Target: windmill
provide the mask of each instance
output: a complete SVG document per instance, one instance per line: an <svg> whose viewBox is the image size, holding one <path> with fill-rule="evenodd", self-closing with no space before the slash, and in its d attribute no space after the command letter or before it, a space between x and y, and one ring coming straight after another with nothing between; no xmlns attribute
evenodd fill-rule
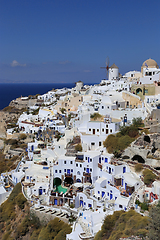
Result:
<svg viewBox="0 0 160 240"><path fill-rule="evenodd" d="M102 69L106 69L106 76L108 80L109 67L109 57L107 57L106 60L106 67L99 67Z"/></svg>

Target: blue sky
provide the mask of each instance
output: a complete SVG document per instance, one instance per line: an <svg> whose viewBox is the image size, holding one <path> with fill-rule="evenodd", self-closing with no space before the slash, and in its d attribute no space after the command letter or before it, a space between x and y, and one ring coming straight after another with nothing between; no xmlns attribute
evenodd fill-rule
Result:
<svg viewBox="0 0 160 240"><path fill-rule="evenodd" d="M124 0L50 0L0 0L0 82L53 82L57 83L70 82L74 82L80 80L84 82L98 82L106 77L105 70L99 68L105 65L106 57L108 56L111 64L115 63L119 68L120 73L124 73L131 70L139 70L143 62L149 58L153 58L160 66L160 49L159 45L160 41L160 16L159 12L160 6L160 1Z"/></svg>

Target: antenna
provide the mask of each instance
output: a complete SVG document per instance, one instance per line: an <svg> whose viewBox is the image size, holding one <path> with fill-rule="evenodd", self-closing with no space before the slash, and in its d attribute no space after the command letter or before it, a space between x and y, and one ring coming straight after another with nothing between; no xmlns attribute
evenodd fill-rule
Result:
<svg viewBox="0 0 160 240"><path fill-rule="evenodd" d="M99 67L102 69L106 69L106 75L108 81L108 77L109 67L109 57L107 57L106 60L106 67Z"/></svg>

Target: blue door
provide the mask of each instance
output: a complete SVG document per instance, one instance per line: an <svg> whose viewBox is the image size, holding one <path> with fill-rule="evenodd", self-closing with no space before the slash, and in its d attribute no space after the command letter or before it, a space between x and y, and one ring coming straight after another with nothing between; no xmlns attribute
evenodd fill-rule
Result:
<svg viewBox="0 0 160 240"><path fill-rule="evenodd" d="M42 189L39 189L39 195L42 195Z"/></svg>
<svg viewBox="0 0 160 240"><path fill-rule="evenodd" d="M87 168L86 172L89 173L89 168Z"/></svg>
<svg viewBox="0 0 160 240"><path fill-rule="evenodd" d="M32 145L31 148L32 151L34 151L34 145Z"/></svg>
<svg viewBox="0 0 160 240"><path fill-rule="evenodd" d="M113 194L110 193L110 201L113 197Z"/></svg>
<svg viewBox="0 0 160 240"><path fill-rule="evenodd" d="M123 185L123 178L122 180L122 187Z"/></svg>
<svg viewBox="0 0 160 240"><path fill-rule="evenodd" d="M57 199L54 199L54 205L57 205Z"/></svg>
<svg viewBox="0 0 160 240"><path fill-rule="evenodd" d="M109 175L111 172L111 168L109 166Z"/></svg>
<svg viewBox="0 0 160 240"><path fill-rule="evenodd" d="M126 167L123 167L123 173L127 172L126 171Z"/></svg>
<svg viewBox="0 0 160 240"><path fill-rule="evenodd" d="M80 200L80 207L83 207L83 202L84 201Z"/></svg>
<svg viewBox="0 0 160 240"><path fill-rule="evenodd" d="M67 175L70 175L70 169L67 169Z"/></svg>
<svg viewBox="0 0 160 240"><path fill-rule="evenodd" d="M126 182L125 185L125 189L126 191L127 184Z"/></svg>
<svg viewBox="0 0 160 240"><path fill-rule="evenodd" d="M102 198L105 194L106 193L102 191Z"/></svg>
<svg viewBox="0 0 160 240"><path fill-rule="evenodd" d="M90 159L88 156L88 164Z"/></svg>

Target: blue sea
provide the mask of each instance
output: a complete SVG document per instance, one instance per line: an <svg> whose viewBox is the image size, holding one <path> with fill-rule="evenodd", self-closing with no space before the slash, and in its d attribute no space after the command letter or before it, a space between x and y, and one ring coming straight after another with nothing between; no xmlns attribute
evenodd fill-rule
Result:
<svg viewBox="0 0 160 240"><path fill-rule="evenodd" d="M9 104L12 100L22 96L34 95L39 94L43 95L42 94L46 93L54 88L57 89L59 89L65 87L71 88L75 86L75 84L73 83L65 83L61 84L55 83L44 83L46 84L38 83L0 83L0 110L9 105Z"/></svg>

